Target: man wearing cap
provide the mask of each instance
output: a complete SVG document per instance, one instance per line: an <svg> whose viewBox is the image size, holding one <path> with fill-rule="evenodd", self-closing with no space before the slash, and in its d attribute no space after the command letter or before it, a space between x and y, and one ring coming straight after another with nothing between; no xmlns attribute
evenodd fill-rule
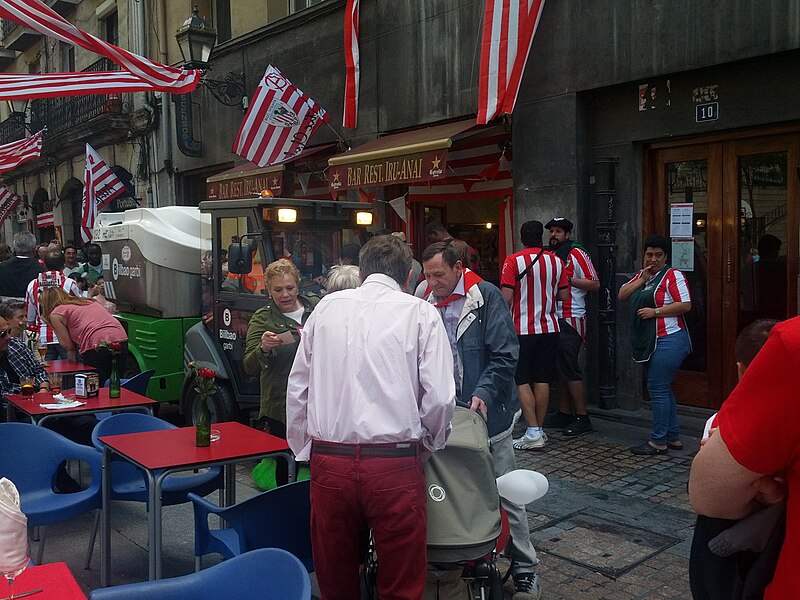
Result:
<svg viewBox="0 0 800 600"><path fill-rule="evenodd" d="M520 237L525 249L507 257L501 272L501 291L507 303L511 308L512 317L520 345L519 359L515 377L523 415L527 425L525 434L513 442L514 448L520 450L544 448L547 438L541 429L549 402L549 384L555 380L559 333L559 325L556 313L556 302L568 298L568 281L561 260L553 253L542 248L543 224L538 221L528 221L521 226Z"/></svg>
<svg viewBox="0 0 800 600"><path fill-rule="evenodd" d="M586 325L586 294L599 290L600 282L590 257L586 251L570 239L574 223L563 217L557 217L548 222L545 226L550 235L549 248L562 260L569 281L568 298L558 303L558 315L560 332L558 353L557 372L559 383L559 411L545 420L545 427L562 428L565 436L577 436L592 431L591 423L586 409L582 370L579 358L580 352L585 343Z"/></svg>

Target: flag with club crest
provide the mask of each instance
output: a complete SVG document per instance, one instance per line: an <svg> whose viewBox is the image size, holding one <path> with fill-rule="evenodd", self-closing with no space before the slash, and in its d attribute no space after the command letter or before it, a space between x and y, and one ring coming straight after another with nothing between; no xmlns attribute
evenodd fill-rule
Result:
<svg viewBox="0 0 800 600"><path fill-rule="evenodd" d="M0 187L0 227L6 219L21 201L21 198L4 187Z"/></svg>
<svg viewBox="0 0 800 600"><path fill-rule="evenodd" d="M283 76L275 66L269 65L251 101L250 107L242 123L233 145L233 152L260 166L277 164L290 160L302 151L313 134L330 116L308 96Z"/></svg>
<svg viewBox="0 0 800 600"><path fill-rule="evenodd" d="M95 150L87 142L86 147L86 165L84 179L84 185L82 205L81 234L84 243L88 243L92 238L91 230L94 226L98 212L127 190L124 185Z"/></svg>

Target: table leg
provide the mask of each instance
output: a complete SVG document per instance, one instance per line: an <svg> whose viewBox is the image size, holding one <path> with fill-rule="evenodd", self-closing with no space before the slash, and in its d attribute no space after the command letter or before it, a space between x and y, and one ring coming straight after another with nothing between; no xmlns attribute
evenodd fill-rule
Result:
<svg viewBox="0 0 800 600"><path fill-rule="evenodd" d="M160 521L160 502L157 500L160 496L156 489L157 484L150 469L145 471L148 482L148 542L149 574L149 580L154 580L158 578L158 566L160 559L160 539L158 536L158 529L155 522Z"/></svg>
<svg viewBox="0 0 800 600"><path fill-rule="evenodd" d="M100 549L100 558L101 564L100 583L101 587L105 587L109 584L110 568L110 487L111 483L110 478L110 450L105 446L102 456L102 465L101 488L102 491Z"/></svg>
<svg viewBox="0 0 800 600"><path fill-rule="evenodd" d="M235 487L236 473L236 468L235 464L225 464L223 468L224 490L224 506L230 506L234 504L236 495Z"/></svg>
<svg viewBox="0 0 800 600"><path fill-rule="evenodd" d="M150 474L152 495L151 511L153 519L153 538L150 555L154 563L154 578L158 580L162 578L162 491L163 483L169 472L165 471L154 477Z"/></svg>

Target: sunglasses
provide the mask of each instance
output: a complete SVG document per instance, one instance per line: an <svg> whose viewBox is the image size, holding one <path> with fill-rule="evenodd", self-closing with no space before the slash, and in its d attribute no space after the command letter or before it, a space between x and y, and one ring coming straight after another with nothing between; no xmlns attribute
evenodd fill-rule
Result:
<svg viewBox="0 0 800 600"><path fill-rule="evenodd" d="M6 337L10 332L10 327L9 329L1 330L0 331L0 339L2 339Z"/></svg>

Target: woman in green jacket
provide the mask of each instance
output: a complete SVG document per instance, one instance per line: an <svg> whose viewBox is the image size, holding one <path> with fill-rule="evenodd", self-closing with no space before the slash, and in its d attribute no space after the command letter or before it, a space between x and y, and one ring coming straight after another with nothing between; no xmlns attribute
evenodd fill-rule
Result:
<svg viewBox="0 0 800 600"><path fill-rule="evenodd" d="M265 274L265 286L270 298L267 304L254 313L249 323L243 362L245 371L251 375L260 374L260 405L259 418L264 422L268 433L286 439L285 406L287 381L299 343L299 331L319 299L314 296L300 295L300 272L290 260L280 259L268 265ZM279 486L288 481L288 471L284 460L279 460L275 478Z"/></svg>

